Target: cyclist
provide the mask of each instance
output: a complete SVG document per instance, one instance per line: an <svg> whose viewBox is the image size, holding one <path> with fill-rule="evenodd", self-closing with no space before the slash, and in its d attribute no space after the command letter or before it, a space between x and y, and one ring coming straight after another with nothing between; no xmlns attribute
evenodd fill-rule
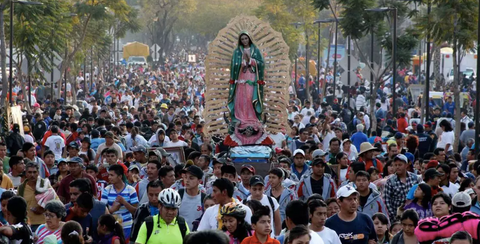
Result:
<svg viewBox="0 0 480 244"><path fill-rule="evenodd" d="M135 243L142 244L182 244L185 237L190 232L184 218L178 216L179 209L182 201L180 196L174 189L166 188L159 193L158 200L158 204L159 214L146 218L144 223L141 226Z"/></svg>

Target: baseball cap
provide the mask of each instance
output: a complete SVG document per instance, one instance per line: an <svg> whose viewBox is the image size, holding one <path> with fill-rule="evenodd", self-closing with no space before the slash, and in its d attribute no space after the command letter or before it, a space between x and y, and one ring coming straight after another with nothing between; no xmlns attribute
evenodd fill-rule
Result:
<svg viewBox="0 0 480 244"><path fill-rule="evenodd" d="M458 192L453 196L452 201L452 205L457 208L467 208L469 209L471 205L471 198L469 194L464 191L462 192Z"/></svg>
<svg viewBox="0 0 480 244"><path fill-rule="evenodd" d="M314 158L312 164L311 162L311 166L321 165L320 164L326 165L326 162L321 158Z"/></svg>
<svg viewBox="0 0 480 244"><path fill-rule="evenodd" d="M432 127L432 123L429 121L425 123L424 126L425 127L430 127L431 128Z"/></svg>
<svg viewBox="0 0 480 244"><path fill-rule="evenodd" d="M301 149L296 149L293 154L293 156L297 155L298 154L303 154L301 155L305 156L305 152Z"/></svg>
<svg viewBox="0 0 480 244"><path fill-rule="evenodd" d="M327 156L327 153L321 149L318 149L314 150L312 154L312 158L321 157L325 156L326 154Z"/></svg>
<svg viewBox="0 0 480 244"><path fill-rule="evenodd" d="M250 179L250 186L254 186L258 184L261 184L263 187L265 184L263 179L260 175L256 175L251 178Z"/></svg>
<svg viewBox="0 0 480 244"><path fill-rule="evenodd" d="M62 163L67 163L67 160L65 158L61 158L57 160L55 160L55 165L57 165L57 166Z"/></svg>
<svg viewBox="0 0 480 244"><path fill-rule="evenodd" d="M427 163L427 167L425 168L429 169L432 168L436 168L439 164L440 163L436 160L431 160Z"/></svg>
<svg viewBox="0 0 480 244"><path fill-rule="evenodd" d="M236 175L236 168L232 165L228 164L224 164L221 168L221 174L227 173Z"/></svg>
<svg viewBox="0 0 480 244"><path fill-rule="evenodd" d="M431 169L427 169L424 174L426 180L429 179L431 179L435 177L436 176L442 176L445 174L441 173L434 168L429 168Z"/></svg>
<svg viewBox="0 0 480 244"><path fill-rule="evenodd" d="M69 148L74 148L78 149L79 147L78 143L74 141L72 143L71 141L68 145Z"/></svg>
<svg viewBox="0 0 480 244"><path fill-rule="evenodd" d="M75 157L71 158L71 159L67 161L67 164L76 163L83 164L83 159L82 159L79 157Z"/></svg>
<svg viewBox="0 0 480 244"><path fill-rule="evenodd" d="M241 170L242 173L244 169L245 169L254 174L255 174L256 170L255 169L252 165L246 164L244 165L242 165Z"/></svg>
<svg viewBox="0 0 480 244"><path fill-rule="evenodd" d="M337 192L337 198L348 197L355 193L358 194L358 193L355 188L351 185L348 184L340 188Z"/></svg>
<svg viewBox="0 0 480 244"><path fill-rule="evenodd" d="M395 139L400 139L405 138L405 135L403 133L399 132L398 131L395 135Z"/></svg>
<svg viewBox="0 0 480 244"><path fill-rule="evenodd" d="M399 154L395 156L394 161L399 160L405 162L403 163L408 163L408 160L406 156L402 154Z"/></svg>
<svg viewBox="0 0 480 244"><path fill-rule="evenodd" d="M134 169L138 170L139 173L140 171L140 170L138 166L134 164L132 165L128 168L128 171L132 171Z"/></svg>
<svg viewBox="0 0 480 244"><path fill-rule="evenodd" d="M198 179L202 179L204 174L204 173L199 167L195 165L193 165L189 166L186 170L186 173L189 173L194 176L198 178Z"/></svg>
<svg viewBox="0 0 480 244"><path fill-rule="evenodd" d="M157 151L161 153L162 157L167 157L171 155L171 154L167 152L164 148L158 148Z"/></svg>
<svg viewBox="0 0 480 244"><path fill-rule="evenodd" d="M147 150L146 149L144 146L136 146L131 148L133 152L141 152L146 153Z"/></svg>

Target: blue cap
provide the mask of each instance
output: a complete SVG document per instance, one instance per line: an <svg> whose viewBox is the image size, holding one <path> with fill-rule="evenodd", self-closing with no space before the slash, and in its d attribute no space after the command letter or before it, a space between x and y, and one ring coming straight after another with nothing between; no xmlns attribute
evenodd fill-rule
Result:
<svg viewBox="0 0 480 244"><path fill-rule="evenodd" d="M72 163L76 163L83 164L83 159L79 157L74 157L67 161L68 164Z"/></svg>
<svg viewBox="0 0 480 244"><path fill-rule="evenodd" d="M405 155L407 157L408 161L412 163L412 165L415 161L415 157L412 153L408 152L406 152Z"/></svg>

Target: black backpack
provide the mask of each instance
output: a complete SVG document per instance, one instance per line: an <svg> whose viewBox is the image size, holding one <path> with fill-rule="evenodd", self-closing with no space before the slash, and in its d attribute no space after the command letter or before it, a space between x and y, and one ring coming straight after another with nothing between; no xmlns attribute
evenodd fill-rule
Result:
<svg viewBox="0 0 480 244"><path fill-rule="evenodd" d="M154 220L152 216L148 216L150 217L145 218L145 222L147 230L147 237L145 243L146 244L147 244L150 237L153 231L154 224ZM187 226L186 222L184 218L178 215L176 219L179 226L182 237L182 239L184 239L186 235L187 230Z"/></svg>

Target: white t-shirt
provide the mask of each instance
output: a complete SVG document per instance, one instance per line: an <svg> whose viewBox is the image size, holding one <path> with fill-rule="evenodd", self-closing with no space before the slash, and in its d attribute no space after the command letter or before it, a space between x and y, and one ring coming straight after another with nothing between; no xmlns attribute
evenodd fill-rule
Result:
<svg viewBox="0 0 480 244"><path fill-rule="evenodd" d="M183 195L182 202L182 203L179 209L179 215L183 217L186 221L189 227L189 229L193 229L193 225L192 225L194 221L202 216L203 212L202 208L201 195L200 193L195 196L191 196L187 194L186 189ZM143 194L146 195L148 194Z"/></svg>
<svg viewBox="0 0 480 244"><path fill-rule="evenodd" d="M188 145L185 141L179 140L176 142L171 142L173 141L165 142L164 148L165 147L187 147Z"/></svg>
<svg viewBox="0 0 480 244"><path fill-rule="evenodd" d="M282 148L282 142L286 140L285 134L284 136L282 133L272 134L270 133L269 135L271 139L275 142L274 148Z"/></svg>
<svg viewBox="0 0 480 244"><path fill-rule="evenodd" d="M271 234L272 238L275 236L275 232L274 217L274 212L278 210L279 209L279 205L277 200L275 198L271 197L271 199L273 203L274 209L272 209L270 202L268 198L264 193L263 196L260 202L261 202L262 205L267 206L270 208L270 213L272 230L274 230ZM247 197L247 201L250 200L251 200L251 195Z"/></svg>
<svg viewBox="0 0 480 244"><path fill-rule="evenodd" d="M315 233L319 236L320 236L324 243L327 244L341 244L341 242L336 232L331 229L327 227L323 227L325 228L321 231L319 232L313 232ZM313 241L313 238L312 239Z"/></svg>
<svg viewBox="0 0 480 244"><path fill-rule="evenodd" d="M449 151L451 151L453 150L454 138L455 140L454 132L452 131L447 132L443 131L440 137L440 139L437 145L437 148L445 148L447 144L450 144Z"/></svg>
<svg viewBox="0 0 480 244"><path fill-rule="evenodd" d="M22 177L20 176L15 176L17 177L13 176L10 172L8 175L8 176L11 180L15 188L17 188L22 182Z"/></svg>
<svg viewBox="0 0 480 244"><path fill-rule="evenodd" d="M57 160L62 158L63 147L64 148L65 146L65 142L63 138L61 136L57 135L53 135L49 137L48 137L45 143L45 147L46 146L54 153L56 161Z"/></svg>
<svg viewBox="0 0 480 244"><path fill-rule="evenodd" d="M444 193L448 195L452 198L459 190L460 186L457 184L456 184L449 182L449 186L441 186L441 189L442 187Z"/></svg>
<svg viewBox="0 0 480 244"><path fill-rule="evenodd" d="M197 231L210 230L214 230L218 229L218 222L217 217L219 213L219 204L217 204L207 209L203 215L203 216L197 229ZM247 223L251 224L251 218L252 214L251 209L247 206L237 201L237 203L242 204L244 208L246 211L246 215L244 219Z"/></svg>

